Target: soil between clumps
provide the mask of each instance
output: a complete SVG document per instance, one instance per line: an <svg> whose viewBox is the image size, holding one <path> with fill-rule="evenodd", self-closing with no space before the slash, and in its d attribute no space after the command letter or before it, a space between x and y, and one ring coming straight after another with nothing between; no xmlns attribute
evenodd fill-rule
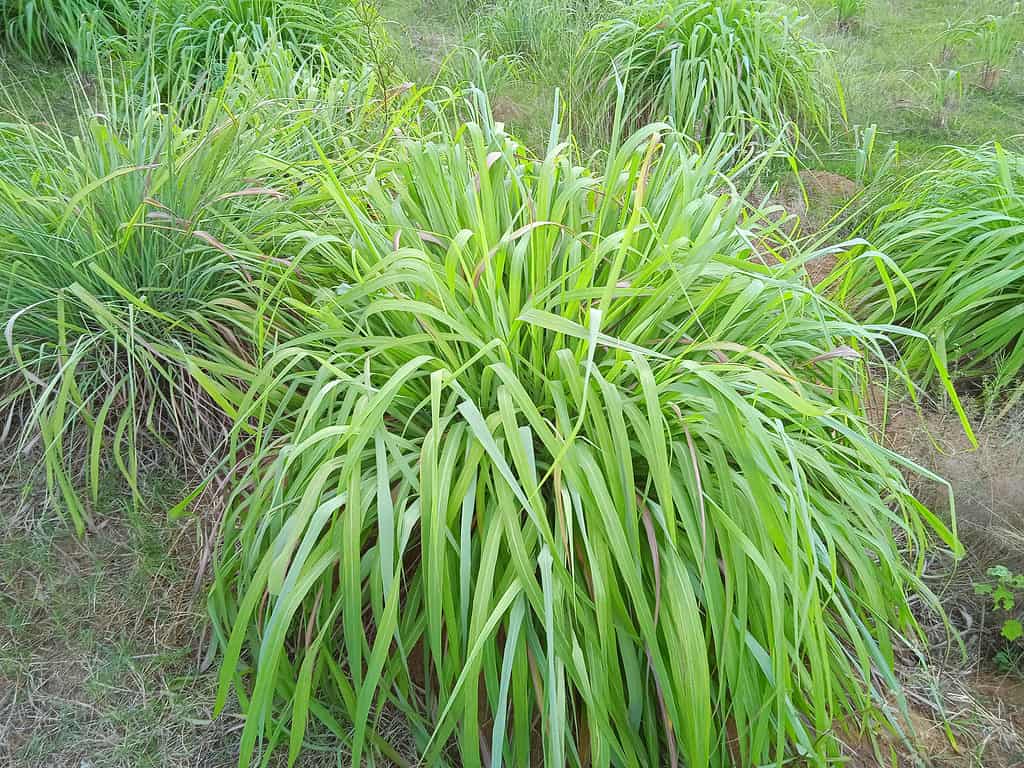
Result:
<svg viewBox="0 0 1024 768"><path fill-rule="evenodd" d="M930 557L924 578L947 614L949 625L922 604L918 617L928 641L928 647L902 653L897 671L906 691L911 717L908 736L919 753L916 758L896 739L886 740L892 752L883 762L865 745L854 745L852 767L919 766L922 758L935 768L1021 768L1024 764L1024 686L1019 671L1000 668L994 658L1007 645L1000 635L1002 617L993 615L985 599L974 594L974 585L992 565L1005 565L1013 572L1024 572L1024 441L1024 409L984 416L978 403L965 403L979 444L974 449L951 407L916 407L910 402L889 403L882 436L887 446L948 480L955 496L957 531L967 553L958 563L942 551ZM911 474L911 482L921 501L947 520L950 514L947 487ZM878 396L872 410L872 419L882 430L882 402Z"/></svg>

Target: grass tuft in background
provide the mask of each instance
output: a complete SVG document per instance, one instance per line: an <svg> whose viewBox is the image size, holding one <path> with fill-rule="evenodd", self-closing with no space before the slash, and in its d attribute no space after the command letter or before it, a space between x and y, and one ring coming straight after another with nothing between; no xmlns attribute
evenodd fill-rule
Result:
<svg viewBox="0 0 1024 768"><path fill-rule="evenodd" d="M1021 301L1024 268L1024 157L996 145L972 149L954 149L933 167L890 190L887 201L872 218L865 233L875 249L854 255L843 283L843 293L868 323L892 323L916 329L923 337L907 341L902 355L908 367L925 380L936 378L937 361L963 383L984 384L992 395L1014 383L1024 366L1024 306ZM937 348L937 360L929 346Z"/></svg>
<svg viewBox="0 0 1024 768"><path fill-rule="evenodd" d="M594 119L613 120L620 88L625 94L621 117L632 127L667 116L678 130L704 143L725 131L746 137L751 134L770 139L797 129L826 135L841 111L837 81L832 74L827 51L804 34L801 20L791 8L771 0L729 0L717 3L700 0L674 0L667 2L621 3L613 8L614 17L595 26L583 44L576 82L580 98L591 99Z"/></svg>

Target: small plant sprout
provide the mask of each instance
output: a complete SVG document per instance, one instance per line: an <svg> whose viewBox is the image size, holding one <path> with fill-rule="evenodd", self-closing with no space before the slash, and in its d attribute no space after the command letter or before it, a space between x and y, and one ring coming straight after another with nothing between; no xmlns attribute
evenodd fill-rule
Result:
<svg viewBox="0 0 1024 768"><path fill-rule="evenodd" d="M1008 642L1014 642L1024 637L1024 628L1017 607L1018 601L1024 591L1024 574L1013 572L1003 564L988 568L987 574L990 579L973 584L975 595L991 597L991 608L1004 618L1001 627L1001 634Z"/></svg>
<svg viewBox="0 0 1024 768"><path fill-rule="evenodd" d="M862 23L866 13L868 5L868 0L834 0L837 18L837 28L842 32L852 32L859 28Z"/></svg>
<svg viewBox="0 0 1024 768"><path fill-rule="evenodd" d="M993 91L999 86L1002 77L1014 57L1019 52L1022 28L1021 21L1022 16L1018 3L1010 14L1003 16L990 15L981 20L976 26L975 41L981 64L979 87L986 91Z"/></svg>
<svg viewBox="0 0 1024 768"><path fill-rule="evenodd" d="M853 131L855 168L854 173L855 180L863 184L868 184L885 177L899 161L899 144L895 141L891 141L880 158L875 154L878 130L877 124L872 124L866 127L855 126Z"/></svg>
<svg viewBox="0 0 1024 768"><path fill-rule="evenodd" d="M963 81L962 76L959 70L949 70L943 71L932 67L930 83L932 100L931 104L933 114L939 127L945 129L949 127L951 121L960 110L964 96Z"/></svg>

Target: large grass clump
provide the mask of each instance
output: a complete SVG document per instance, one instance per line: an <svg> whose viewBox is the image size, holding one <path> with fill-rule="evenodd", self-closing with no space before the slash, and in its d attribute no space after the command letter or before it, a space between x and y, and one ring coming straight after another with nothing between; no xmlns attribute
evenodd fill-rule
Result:
<svg viewBox="0 0 1024 768"><path fill-rule="evenodd" d="M1 433L18 433L23 449L38 448L51 486L80 533L88 523L103 469L114 464L136 497L145 448L160 445L190 463L216 464L232 411L228 399L278 337L299 334L291 315L263 309L293 292L304 293L292 263L276 254L292 231L283 224L318 206L318 195L308 180L327 163L336 179L362 178L371 159L383 152L397 131L415 136L422 94L409 86L382 92L372 71L353 78L326 54L303 60L282 42L273 41L256 50L233 52L228 60L229 77L217 87L199 88L180 100L160 103L155 84L138 93L136 77L102 79L96 106L82 101L75 137L54 133L22 120L0 128L0 320L5 334L0 351L0 405L7 418ZM219 383L218 394L210 398L206 378Z"/></svg>
<svg viewBox="0 0 1024 768"><path fill-rule="evenodd" d="M69 54L88 66L99 50L137 31L148 3L129 0L0 0L0 42L27 56L38 57L49 54L63 55Z"/></svg>
<svg viewBox="0 0 1024 768"><path fill-rule="evenodd" d="M29 56L69 53L79 66L90 67L113 56L158 73L165 96L175 89L192 89L220 82L228 76L228 65L232 55L240 51L255 52L272 43L283 45L303 62L317 56L358 75L369 61L375 63L388 52L381 21L373 5L349 0L67 0L0 0L0 17L6 44Z"/></svg>
<svg viewBox="0 0 1024 768"><path fill-rule="evenodd" d="M481 46L492 54L515 57L525 63L533 76L546 82L562 82L570 69L575 50L585 33L597 20L606 3L596 0L491 0L483 3L475 10L471 27Z"/></svg>
<svg viewBox="0 0 1024 768"><path fill-rule="evenodd" d="M307 334L277 348L237 407L232 494L225 510L210 607L223 660L219 708L233 685L248 716L240 745L243 766L258 748L289 742L292 755L327 731L349 747L352 765L376 755L403 765L409 750L388 742L388 725L401 715L423 765L779 765L798 758L824 767L858 716L870 731L899 697L891 672L896 635L914 625L907 603L930 533L954 539L911 494L892 454L872 441L862 406L867 358L877 354L875 338L802 283L798 267L758 263L740 195L732 193L717 154L697 155L665 123L648 126L611 151L603 174L580 168L554 137L544 158L535 158L494 129L471 123L436 141L410 141L356 188L325 172L322 182L336 207L300 224L291 242L297 269L318 274L319 295L283 305L304 318Z"/></svg>
<svg viewBox="0 0 1024 768"><path fill-rule="evenodd" d="M724 130L753 138L793 133L793 129L826 133L841 102L826 50L804 36L802 20L791 7L769 0L642 0L618 4L617 17L595 26L584 41L575 81L578 95L599 125L611 123L621 86L626 96L621 115L635 125L667 117L678 130L696 139L708 140Z"/></svg>
<svg viewBox="0 0 1024 768"><path fill-rule="evenodd" d="M39 172L29 185L22 168L0 170L0 224L8 233L0 266L6 339L0 374L9 382L3 405L19 411L23 444L40 446L51 487L58 491L78 531L89 521L88 501L80 500L76 487L88 480L94 501L102 463L114 460L135 491L139 464L139 443L145 433L164 440L173 450L200 443L218 419L178 356L213 353L227 365L244 371L247 354L238 344L236 319L255 312L248 283L265 268L241 233L279 193L251 187L246 143L238 126L225 123L196 135L181 131L154 111L128 136L120 135L99 117L84 123L82 138L73 142L42 134L24 125L4 139L28 144Z"/></svg>
<svg viewBox="0 0 1024 768"><path fill-rule="evenodd" d="M986 383L994 393L1014 381L1024 366L1024 157L997 146L952 150L932 167L893 189L890 201L869 221L865 235L876 250L862 251L850 264L843 285L850 304L871 323L897 323L917 330L922 336L908 339L903 348L904 363L927 383L945 366L964 383Z"/></svg>
<svg viewBox="0 0 1024 768"><path fill-rule="evenodd" d="M152 55L155 65L162 70L164 83L191 83L203 78L219 78L224 76L230 56L235 51L258 49L275 39L304 60L322 54L335 63L357 73L373 58L371 48L382 45L380 22L370 4L358 4L350 0L153 0L151 32L143 42L144 55Z"/></svg>
<svg viewBox="0 0 1024 768"><path fill-rule="evenodd" d="M0 357L0 405L21 436L23 448L38 447L50 483L79 532L88 524L102 468L115 464L136 494L143 445L163 442L170 450L204 461L212 456L226 417L197 382L204 365L241 374L256 363L263 336L271 336L275 325L270 317L256 322L261 285L272 275L288 274L288 264L261 250L280 211L287 204L296 184L276 169L288 158L279 139L283 131L301 131L300 112L229 109L217 95L193 105L149 105L146 98L111 92L101 108L83 112L73 139L23 123L6 124L0 136L0 317L5 332ZM79 491L84 483L91 490L84 499Z"/></svg>

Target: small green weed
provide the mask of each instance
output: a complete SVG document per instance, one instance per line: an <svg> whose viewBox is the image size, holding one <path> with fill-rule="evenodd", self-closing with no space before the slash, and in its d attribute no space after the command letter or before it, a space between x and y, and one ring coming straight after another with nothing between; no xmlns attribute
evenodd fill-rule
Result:
<svg viewBox="0 0 1024 768"><path fill-rule="evenodd" d="M975 583L974 588L975 595L991 597L991 608L1002 617L1001 636L1011 643L1024 637L1024 628L1018 608L1018 602L1024 593L1024 573L1015 573L1002 564L988 568L987 574L990 580Z"/></svg>
<svg viewBox="0 0 1024 768"><path fill-rule="evenodd" d="M854 179L862 184L870 184L887 177L899 163L899 144L895 141L890 141L881 155L876 152L876 146L878 139L878 127L875 123L866 127L855 126L853 130L854 160Z"/></svg>

